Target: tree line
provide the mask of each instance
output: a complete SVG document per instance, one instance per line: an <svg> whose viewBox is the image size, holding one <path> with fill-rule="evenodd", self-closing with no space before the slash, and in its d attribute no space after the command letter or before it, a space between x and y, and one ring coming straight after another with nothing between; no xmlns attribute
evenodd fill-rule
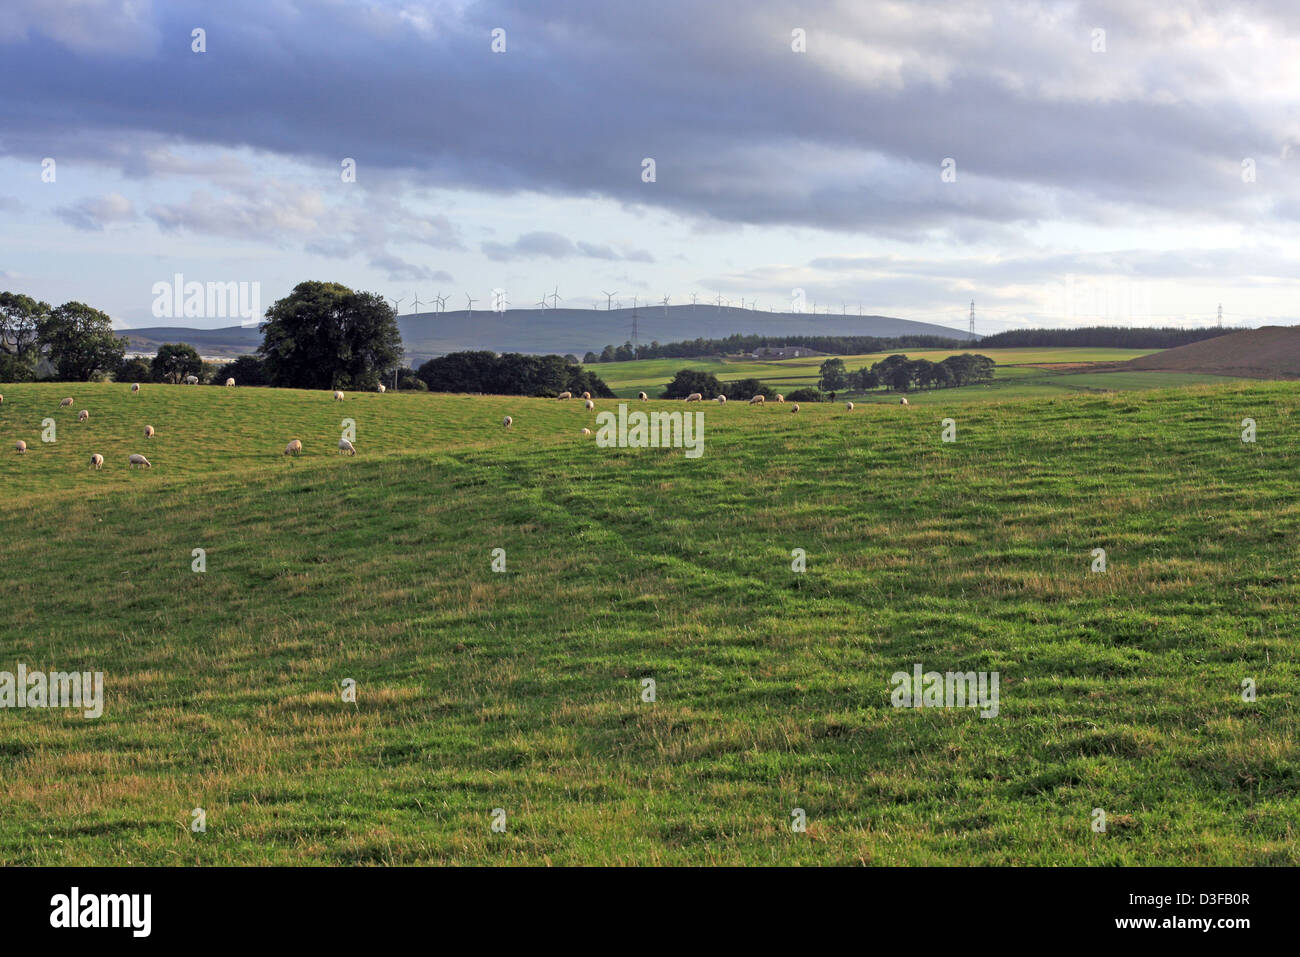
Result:
<svg viewBox="0 0 1300 957"><path fill-rule="evenodd" d="M694 358L707 356L751 353L762 347L779 347L806 348L818 352L849 355L882 352L904 349L954 349L969 345L969 340L929 335L909 335L893 337L861 336L791 336L781 337L752 334L734 334L724 338L699 338L664 344L656 342L634 346L629 340L620 346L608 345L599 353L587 352L582 361L587 364L654 358Z"/></svg>
<svg viewBox="0 0 1300 957"><path fill-rule="evenodd" d="M980 340L980 346L988 348L1036 347L1100 347L1140 349L1145 348L1158 349L1171 348L1209 339L1240 330L1217 328L1184 329L1172 327L1138 327L1094 326L1068 329L1034 329L1012 330L986 336Z"/></svg>
<svg viewBox="0 0 1300 957"><path fill-rule="evenodd" d="M790 401L821 401L828 393L832 401L838 392L867 392L883 388L901 392L923 389L951 388L991 381L994 374L995 362L987 356L968 353L950 356L937 363L922 358L910 359L904 354L891 355L867 367L849 372L841 358L833 357L820 364L818 388L801 388L782 394ZM678 371L659 397L667 399L681 399L698 392L705 400L724 395L730 400L746 401L758 394L771 398L778 390L754 377L722 383L711 373L695 369L683 369Z"/></svg>

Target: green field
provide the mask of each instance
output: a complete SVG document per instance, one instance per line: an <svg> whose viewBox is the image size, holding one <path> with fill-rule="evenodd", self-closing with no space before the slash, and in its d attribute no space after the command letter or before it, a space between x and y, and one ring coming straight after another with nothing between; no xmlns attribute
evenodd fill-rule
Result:
<svg viewBox="0 0 1300 957"><path fill-rule="evenodd" d="M1297 468L1300 383L1236 384L972 402L935 392L918 407L704 405L706 451L603 449L578 433L594 419L576 402L398 393L347 396L280 390L37 384L0 387L1 669L103 670L108 700L97 721L64 710L0 709L0 864L497 864L1300 864L1300 701ZM891 675L918 663L937 671L998 671L1000 713L890 707ZM334 453L344 417L356 420L356 459ZM125 456L139 450L154 468L129 472ZM297 461L279 454L294 436L307 447ZM207 833L190 831L191 809L206 810ZM1258 442L1240 441L1245 416L1258 422ZM957 442L940 442L942 418L956 420ZM1088 571L1097 547L1107 550L1107 572ZM45 417L57 421L57 443L40 441ZM192 549L206 549L207 572L192 572ZM792 550L806 549L807 571L791 571ZM490 570L494 548L506 550L506 572ZM807 812L807 832L791 831L793 810ZM1106 811L1107 832L1092 831L1093 808ZM356 680L356 704L341 700L344 679ZM656 681L656 701L640 700L644 678ZM106 455L103 472L86 469L91 451ZM504 833L491 830L495 808L507 813Z"/></svg>
<svg viewBox="0 0 1300 957"><path fill-rule="evenodd" d="M785 391L817 385L820 366L829 356L779 360L759 360L712 358L690 359L655 359L613 363L594 363L583 366L601 377L619 397L635 397L640 390L656 397L680 368L699 369L712 373L722 382L754 377ZM960 350L895 350L915 359L922 358L935 362L961 352L979 352L993 358L998 365L998 378L1021 371L1041 378L1053 373L1034 367L1041 364L1063 363L1121 362L1159 351L1101 348L1027 348L982 350L975 348ZM894 352L877 353L840 357L850 371L869 366ZM1169 384L1194 384L1174 381Z"/></svg>

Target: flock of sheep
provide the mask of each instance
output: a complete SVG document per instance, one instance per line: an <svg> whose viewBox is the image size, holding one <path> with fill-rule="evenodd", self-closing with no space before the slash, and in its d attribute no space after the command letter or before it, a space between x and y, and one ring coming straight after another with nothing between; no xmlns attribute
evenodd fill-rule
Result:
<svg viewBox="0 0 1300 957"><path fill-rule="evenodd" d="M585 408L589 411L594 410L595 404L589 392L583 392L582 397L585 401ZM761 405L766 403L765 395L759 394L749 399L748 404L753 405ZM683 401L688 402L703 401L703 395L697 392L687 396ZM567 400L573 398L572 392L566 391L556 396L557 400ZM507 414L502 421L505 428L510 428L513 423L513 418ZM785 404L785 399L783 394L775 394L774 402ZM725 395L718 395L715 400L720 404L725 405L728 400ZM638 395L638 401L648 401L648 394L642 390ZM793 403L790 411L795 414L800 411L799 403ZM855 410L855 404L850 401L845 403L847 411ZM585 437L592 434L591 429L583 427L582 433ZM900 405L909 405L907 397L900 397Z"/></svg>
<svg viewBox="0 0 1300 957"><path fill-rule="evenodd" d="M128 459L130 468L152 468L151 463L144 455L137 453L131 453ZM94 453L90 457L89 464L90 468L97 471L102 469L105 460L102 454ZM27 445L25 441L19 439L15 445L16 452L20 454L26 453ZM80 424L89 420L89 411L84 409L79 411L77 420ZM72 397L65 397L59 402L60 408L66 408L72 406L74 401ZM144 435L147 440L156 434L153 425L146 425L144 429ZM136 383L131 386L131 392L137 395L140 391L140 385ZM234 386L234 379L228 379L226 385ZM0 394L0 404L3 404L3 396ZM192 376L187 379L195 379L196 385L197 379Z"/></svg>
<svg viewBox="0 0 1300 957"><path fill-rule="evenodd" d="M151 464L144 455L134 453L129 456L129 468L151 468ZM303 450L302 442L297 437L288 443L282 453L286 456L298 456ZM356 455L356 447L346 438L340 438L338 445L339 454ZM90 456L90 468L100 471L105 461L101 454L95 453ZM594 411L595 404L590 392L582 392L586 410ZM686 396L685 402L703 401L703 395L697 392ZM765 404L766 398L760 394L752 397L747 404ZM150 439L156 434L153 425L146 425L144 431L145 438ZM19 454L27 452L26 441L18 440L15 447ZM78 423L88 422L89 412L82 409L78 414ZM345 393L337 390L333 392L333 401L345 401ZM197 385L200 381L193 375L184 378L186 385ZM61 400L60 408L71 407L74 398L68 397ZM508 415L503 418L503 426L508 429L513 425L513 417ZM558 400L573 399L572 393L566 390L557 396ZM129 387L132 394L139 394L141 388L138 382ZM236 385L234 378L227 378L224 384L227 389ZM727 401L726 395L718 395L715 401L724 405ZM648 401L648 394L642 391L637 394L640 401ZM783 394L777 394L773 401L784 404L785 400ZM793 403L791 413L798 413L800 409L799 403ZM846 409L852 412L855 408L854 402L846 402ZM583 427L582 434L589 437L592 433L589 428ZM386 390L384 384L378 384L377 391L383 394ZM900 397L900 405L909 405L907 397ZM0 395L0 406L4 396Z"/></svg>

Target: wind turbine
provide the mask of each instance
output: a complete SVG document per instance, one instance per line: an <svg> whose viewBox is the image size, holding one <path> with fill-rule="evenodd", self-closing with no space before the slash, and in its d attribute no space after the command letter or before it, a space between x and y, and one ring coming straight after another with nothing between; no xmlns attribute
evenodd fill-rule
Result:
<svg viewBox="0 0 1300 957"><path fill-rule="evenodd" d="M664 315L666 319L668 315L669 296L665 295L662 301L664 308Z"/></svg>
<svg viewBox="0 0 1300 957"><path fill-rule="evenodd" d="M434 311L445 312L445 306L447 299L446 297L442 297L440 293L434 298L438 308Z"/></svg>
<svg viewBox="0 0 1300 957"><path fill-rule="evenodd" d="M390 298L389 301L393 303L395 312L399 312L400 303L404 301L404 299L397 299L395 300Z"/></svg>
<svg viewBox="0 0 1300 957"><path fill-rule="evenodd" d="M414 310L418 315L421 302L418 297L418 291L413 300L414 304Z"/></svg>
<svg viewBox="0 0 1300 957"><path fill-rule="evenodd" d="M558 297L558 284L550 297L552 301L552 308L554 309L558 308L558 301L564 297Z"/></svg>
<svg viewBox="0 0 1300 957"><path fill-rule="evenodd" d="M722 297L719 293L716 298L715 304L720 312L722 305Z"/></svg>
<svg viewBox="0 0 1300 957"><path fill-rule="evenodd" d="M467 292L466 296L467 300L467 314L472 315L472 304L480 300L471 298Z"/></svg>
<svg viewBox="0 0 1300 957"><path fill-rule="evenodd" d="M541 306L544 311L547 307L546 296L544 295L536 304Z"/></svg>
<svg viewBox="0 0 1300 957"><path fill-rule="evenodd" d="M696 304L697 294L691 294L692 306L692 312L696 311L695 310Z"/></svg>
<svg viewBox="0 0 1300 957"><path fill-rule="evenodd" d="M607 296L607 311L610 310L613 297L618 294L617 291L613 292L609 292L602 290L601 292Z"/></svg>

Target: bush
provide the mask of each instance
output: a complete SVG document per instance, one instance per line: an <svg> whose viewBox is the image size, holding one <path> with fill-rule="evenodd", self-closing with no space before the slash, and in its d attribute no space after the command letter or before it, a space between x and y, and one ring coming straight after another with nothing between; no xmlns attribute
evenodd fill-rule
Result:
<svg viewBox="0 0 1300 957"><path fill-rule="evenodd" d="M713 399L723 392L722 386L714 375L698 370L684 369L677 372L660 397L667 399L683 399L694 393L700 393L704 399Z"/></svg>
<svg viewBox="0 0 1300 957"><path fill-rule="evenodd" d="M746 401L760 394L768 398L774 394L771 388L763 384L760 380L753 378L748 378L729 383L727 387L728 398L733 400Z"/></svg>
<svg viewBox="0 0 1300 957"><path fill-rule="evenodd" d="M801 388L785 395L786 401L797 402L820 402L824 400L823 393L816 389L810 388Z"/></svg>
<svg viewBox="0 0 1300 957"><path fill-rule="evenodd" d="M227 378L234 378L238 386L262 386L267 384L263 364L257 357L249 355L240 357L218 368L213 375L212 382L217 385L224 385Z"/></svg>
<svg viewBox="0 0 1300 957"><path fill-rule="evenodd" d="M124 360L114 374L114 380L118 382L134 382L149 381L151 377L151 370L149 362L142 358L137 357Z"/></svg>
<svg viewBox="0 0 1300 957"><path fill-rule="evenodd" d="M399 379L397 388L400 390L423 391L428 391L428 386L424 381L414 375L405 375Z"/></svg>

